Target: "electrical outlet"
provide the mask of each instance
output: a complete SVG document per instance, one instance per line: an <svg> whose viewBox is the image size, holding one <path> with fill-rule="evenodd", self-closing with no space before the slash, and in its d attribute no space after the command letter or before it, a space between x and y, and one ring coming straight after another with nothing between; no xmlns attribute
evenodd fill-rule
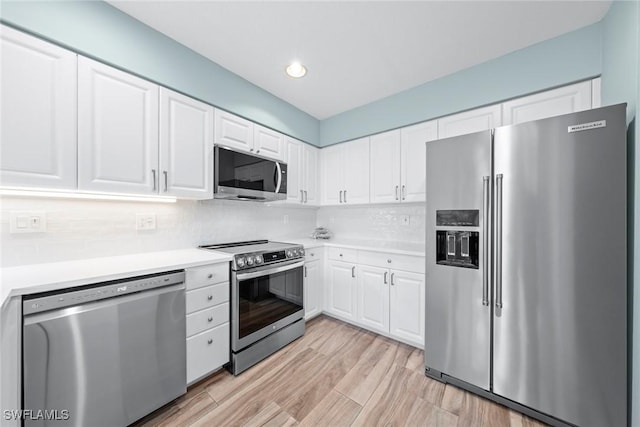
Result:
<svg viewBox="0 0 640 427"><path fill-rule="evenodd" d="M31 233L46 232L46 212L42 211L12 211L10 214L10 233Z"/></svg>
<svg viewBox="0 0 640 427"><path fill-rule="evenodd" d="M156 214L136 214L136 230L156 230Z"/></svg>
<svg viewBox="0 0 640 427"><path fill-rule="evenodd" d="M410 225L410 216L408 215L401 215L400 217L400 221L402 225Z"/></svg>

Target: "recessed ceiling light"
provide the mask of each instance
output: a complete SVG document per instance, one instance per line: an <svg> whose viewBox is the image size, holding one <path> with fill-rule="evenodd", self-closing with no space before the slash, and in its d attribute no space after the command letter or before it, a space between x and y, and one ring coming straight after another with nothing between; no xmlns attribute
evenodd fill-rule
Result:
<svg viewBox="0 0 640 427"><path fill-rule="evenodd" d="M287 66L285 71L287 75L293 78L300 78L306 75L307 71L306 67L299 62L296 61Z"/></svg>

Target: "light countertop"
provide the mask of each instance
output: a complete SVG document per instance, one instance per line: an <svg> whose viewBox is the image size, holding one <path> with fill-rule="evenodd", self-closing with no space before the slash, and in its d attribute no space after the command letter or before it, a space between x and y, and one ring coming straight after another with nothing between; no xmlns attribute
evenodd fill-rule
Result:
<svg viewBox="0 0 640 427"><path fill-rule="evenodd" d="M395 241L354 239L336 238L332 238L328 240L307 238L299 239L292 238L290 239L282 239L288 242L300 244L304 245L305 249L320 247L340 247L354 249L406 255L419 256L425 256L425 249L423 243Z"/></svg>
<svg viewBox="0 0 640 427"><path fill-rule="evenodd" d="M231 260L231 255L194 248L190 249L173 250L118 256L95 258L61 262L36 264L0 269L0 301L5 302L8 297L56 290L106 281L122 279L135 276L157 273L222 262L227 262Z"/></svg>

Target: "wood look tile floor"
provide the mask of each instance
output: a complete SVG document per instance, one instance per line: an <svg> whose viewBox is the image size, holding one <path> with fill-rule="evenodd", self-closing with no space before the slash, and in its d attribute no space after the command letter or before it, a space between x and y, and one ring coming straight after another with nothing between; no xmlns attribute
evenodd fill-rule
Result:
<svg viewBox="0 0 640 427"><path fill-rule="evenodd" d="M138 422L135 426L331 426L456 426L531 427L544 425L524 415L450 385L446 385L426 377L423 372L423 351L326 316L321 316L308 322L305 335L288 346L236 377L222 370L189 388L186 394Z"/></svg>

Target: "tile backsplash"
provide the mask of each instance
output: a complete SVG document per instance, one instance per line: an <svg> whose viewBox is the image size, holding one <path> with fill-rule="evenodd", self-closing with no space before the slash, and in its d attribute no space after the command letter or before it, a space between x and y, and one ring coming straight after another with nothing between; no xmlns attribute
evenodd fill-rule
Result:
<svg viewBox="0 0 640 427"><path fill-rule="evenodd" d="M313 209L222 200L192 201L181 200L174 204L8 197L1 197L0 202L0 266L4 267L153 251L195 247L200 244L258 239L279 239L308 237L317 225L328 227L336 238L367 240L388 240L420 243L424 241L425 208L423 204L325 207ZM44 211L46 215L46 233L10 234L9 220L11 211ZM135 230L136 214L156 214L156 230ZM408 219L409 224L405 224L403 219Z"/></svg>
<svg viewBox="0 0 640 427"><path fill-rule="evenodd" d="M323 207L318 210L317 225L327 227L336 238L367 240L387 240L419 243L424 242L425 234L425 207L424 203L381 205Z"/></svg>
<svg viewBox="0 0 640 427"><path fill-rule="evenodd" d="M181 200L174 204L152 203L1 197L0 202L0 266L7 267L36 263L51 262L161 250L166 250L195 247L199 244L257 239L262 238L272 239L308 236L316 226L316 210L224 200L190 201ZM46 233L9 234L11 211L44 211L46 215ZM136 230L136 214L156 214L156 230Z"/></svg>

